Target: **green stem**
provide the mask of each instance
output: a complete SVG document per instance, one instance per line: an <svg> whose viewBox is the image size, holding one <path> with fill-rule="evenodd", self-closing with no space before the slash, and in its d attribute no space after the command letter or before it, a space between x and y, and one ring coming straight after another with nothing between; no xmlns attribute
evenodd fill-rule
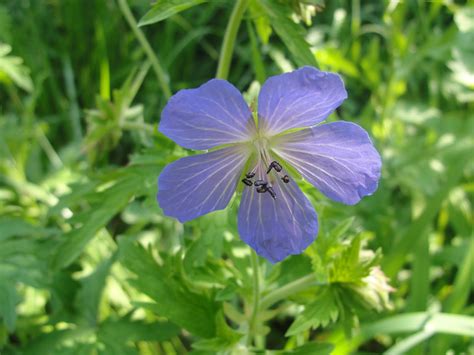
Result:
<svg viewBox="0 0 474 355"><path fill-rule="evenodd" d="M288 297L289 296L308 289L315 286L319 286L323 284L316 281L314 275L310 274L287 284L269 293L261 299L260 304L260 309L267 309L275 303Z"/></svg>
<svg viewBox="0 0 474 355"><path fill-rule="evenodd" d="M119 6L124 16L135 35L149 59L152 64L153 69L158 79L160 85L164 94L167 99L171 96L171 92L166 75L157 57L146 38L144 34L139 27L128 5L126 0L118 0Z"/></svg>
<svg viewBox="0 0 474 355"><path fill-rule="evenodd" d="M54 167L54 168L58 169L62 167L63 167L63 163L61 159L48 139L42 128L39 126L37 131L37 135L38 141L41 147L42 147L48 158Z"/></svg>
<svg viewBox="0 0 474 355"><path fill-rule="evenodd" d="M245 11L248 4L248 0L237 0L234 7L226 29L222 46L216 76L216 78L227 79L231 62L235 41L239 27L243 17Z"/></svg>
<svg viewBox="0 0 474 355"><path fill-rule="evenodd" d="M254 339L256 329L256 325L258 317L258 313L260 308L260 293L259 266L257 254L251 249L251 264L253 275L253 302L252 300L253 305L251 317L249 321L248 333L247 338L247 346L251 346L253 337Z"/></svg>

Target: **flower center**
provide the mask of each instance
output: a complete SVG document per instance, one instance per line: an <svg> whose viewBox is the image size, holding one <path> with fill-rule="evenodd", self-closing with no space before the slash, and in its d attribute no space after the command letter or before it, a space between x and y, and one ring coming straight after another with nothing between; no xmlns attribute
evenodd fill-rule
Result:
<svg viewBox="0 0 474 355"><path fill-rule="evenodd" d="M275 178L280 179L287 184L290 180L289 176L284 173L282 165L277 161L272 159L269 152L269 142L268 138L259 136L252 142L255 146L257 152L257 156L256 158L257 162L253 169L247 173L242 181L247 186L256 188L257 193L269 193L273 199L276 199L276 194L273 188L272 182L275 182Z"/></svg>

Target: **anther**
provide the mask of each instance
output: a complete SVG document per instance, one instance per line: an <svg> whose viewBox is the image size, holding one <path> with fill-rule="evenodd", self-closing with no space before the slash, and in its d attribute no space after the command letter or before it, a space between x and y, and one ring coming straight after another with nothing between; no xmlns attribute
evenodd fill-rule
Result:
<svg viewBox="0 0 474 355"><path fill-rule="evenodd" d="M276 194L271 186L269 187L267 187L267 191L269 192L273 199L276 199Z"/></svg>
<svg viewBox="0 0 474 355"><path fill-rule="evenodd" d="M242 181L245 185L250 186L254 185L253 184L252 181L246 178L245 177Z"/></svg>
<svg viewBox="0 0 474 355"><path fill-rule="evenodd" d="M284 183L289 183L290 179L288 175L286 175L281 178Z"/></svg>
<svg viewBox="0 0 474 355"><path fill-rule="evenodd" d="M262 180L256 180L254 183L255 186L257 187L262 186L262 187L267 185L268 183L266 181Z"/></svg>
<svg viewBox="0 0 474 355"><path fill-rule="evenodd" d="M267 170L267 174L269 174L272 168L276 170L274 171L280 172L282 171L282 167L277 161L273 161L269 166Z"/></svg>
<svg viewBox="0 0 474 355"><path fill-rule="evenodd" d="M260 186L256 189L257 193L264 193L268 191L268 189L266 185L262 185L264 186Z"/></svg>
<svg viewBox="0 0 474 355"><path fill-rule="evenodd" d="M246 174L246 178L250 179L254 177L255 176L255 172L250 172Z"/></svg>

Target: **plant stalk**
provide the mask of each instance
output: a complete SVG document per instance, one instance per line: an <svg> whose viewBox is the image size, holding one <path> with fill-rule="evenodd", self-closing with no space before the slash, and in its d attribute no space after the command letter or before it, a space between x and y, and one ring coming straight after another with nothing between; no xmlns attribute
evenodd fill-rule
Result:
<svg viewBox="0 0 474 355"><path fill-rule="evenodd" d="M287 284L269 293L261 299L260 304L260 309L266 309L268 308L277 302L286 298L291 295L308 289L315 286L319 286L323 285L316 280L314 275L310 274Z"/></svg>
<svg viewBox="0 0 474 355"><path fill-rule="evenodd" d="M251 250L251 264L253 276L253 288L252 313L249 322L248 332L247 339L247 346L251 346L253 338L256 337L255 332L258 318L258 314L260 307L260 273L258 259L257 255L254 250Z"/></svg>
<svg viewBox="0 0 474 355"><path fill-rule="evenodd" d="M248 4L248 0L237 0L234 7L226 29L219 59L217 72L216 73L216 78L227 79L229 72L233 51L235 42L240 24L242 20L243 16Z"/></svg>
<svg viewBox="0 0 474 355"><path fill-rule="evenodd" d="M167 77L158 59L151 46L146 38L144 34L139 27L128 5L126 0L118 0L118 3L123 15L131 28L150 61L159 83L164 94L167 100L171 95L171 90L169 86Z"/></svg>

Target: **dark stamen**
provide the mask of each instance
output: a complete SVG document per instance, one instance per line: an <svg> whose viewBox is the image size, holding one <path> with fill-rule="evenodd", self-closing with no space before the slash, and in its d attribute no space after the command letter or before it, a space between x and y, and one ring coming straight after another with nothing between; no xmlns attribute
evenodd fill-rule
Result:
<svg viewBox="0 0 474 355"><path fill-rule="evenodd" d="M276 199L276 194L271 186L267 188L268 193L269 192L273 199Z"/></svg>
<svg viewBox="0 0 474 355"><path fill-rule="evenodd" d="M266 186L267 184L267 182L263 180L256 180L254 183L254 184L256 187L261 186Z"/></svg>
<svg viewBox="0 0 474 355"><path fill-rule="evenodd" d="M289 176L287 175L286 175L281 178L284 183L288 183L290 180Z"/></svg>
<svg viewBox="0 0 474 355"><path fill-rule="evenodd" d="M282 171L282 167L277 161L273 161L269 166L267 170L267 174L269 174L272 168L276 170L274 171L280 172Z"/></svg>
<svg viewBox="0 0 474 355"><path fill-rule="evenodd" d="M254 177L255 176L255 172L250 172L246 174L246 178L250 179Z"/></svg>
<svg viewBox="0 0 474 355"><path fill-rule="evenodd" d="M267 185L264 185L259 187L255 190L259 193L264 193L268 191L267 187L265 186Z"/></svg>
<svg viewBox="0 0 474 355"><path fill-rule="evenodd" d="M242 181L245 185L250 186L254 185L253 184L252 181L246 178L245 177Z"/></svg>
<svg viewBox="0 0 474 355"><path fill-rule="evenodd" d="M277 161L273 161L272 163L274 168L277 172L281 172L282 171L282 167Z"/></svg>

